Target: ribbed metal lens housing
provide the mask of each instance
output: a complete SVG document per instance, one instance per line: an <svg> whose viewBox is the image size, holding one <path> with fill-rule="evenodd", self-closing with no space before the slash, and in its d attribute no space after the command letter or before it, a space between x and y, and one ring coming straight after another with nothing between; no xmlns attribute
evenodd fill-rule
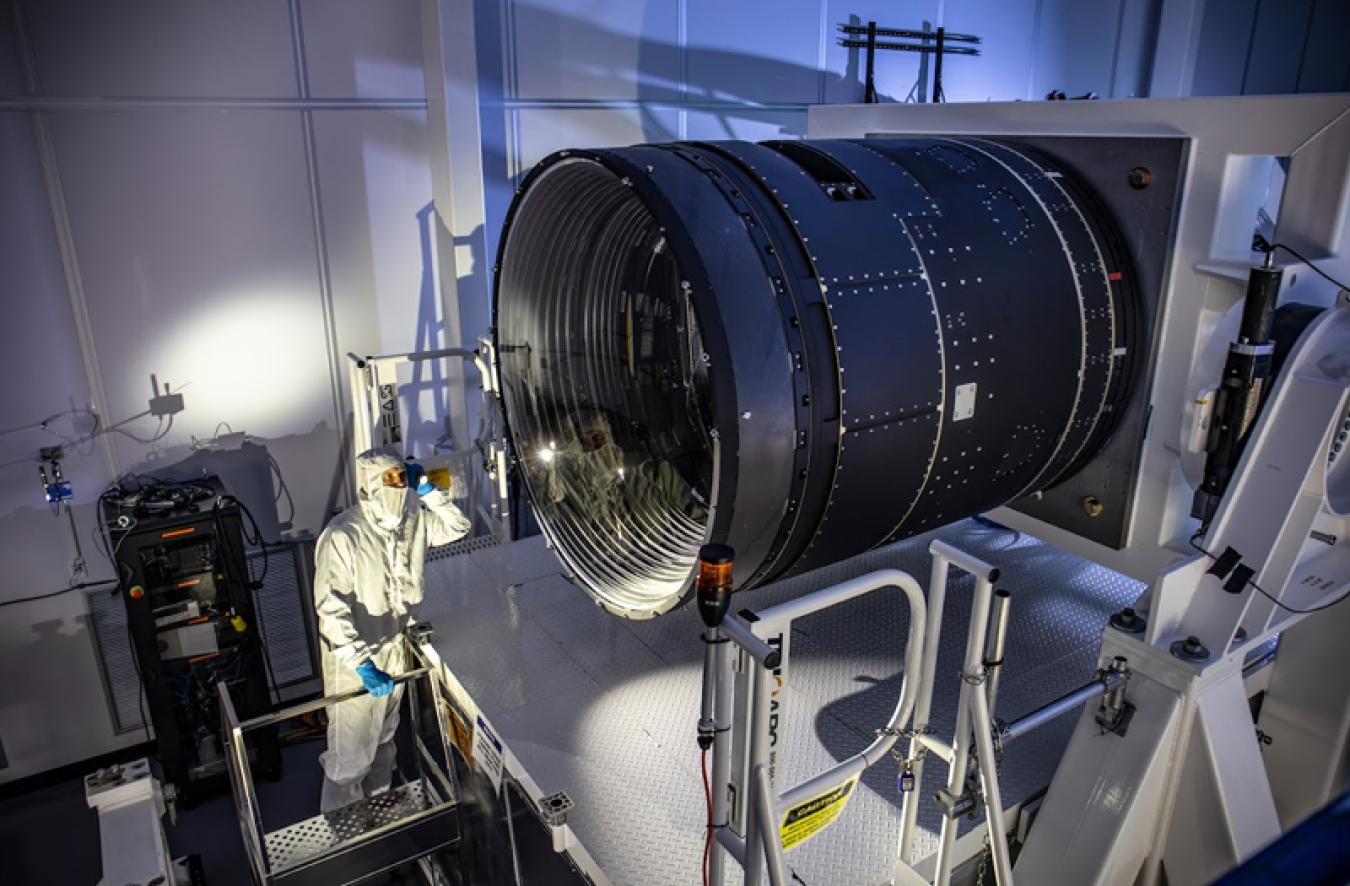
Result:
<svg viewBox="0 0 1350 886"><path fill-rule="evenodd" d="M534 183L516 213L499 285L506 298L497 317L499 351L517 456L535 511L565 562L593 594L617 611L655 611L683 593L706 534L712 472L707 377L697 323L674 255L658 223L636 195L604 166L575 158L551 165Z"/></svg>
<svg viewBox="0 0 1350 886"><path fill-rule="evenodd" d="M1070 475L1099 449L1129 393L1137 324L1132 275L1111 224L1083 186L1029 148L979 139L676 144L554 154L524 181L502 232L494 306L496 341L508 429L531 503L556 552L580 585L609 610L628 617L655 616L689 598L700 544L719 541L736 549L735 584L742 589L819 566L1011 501Z"/></svg>

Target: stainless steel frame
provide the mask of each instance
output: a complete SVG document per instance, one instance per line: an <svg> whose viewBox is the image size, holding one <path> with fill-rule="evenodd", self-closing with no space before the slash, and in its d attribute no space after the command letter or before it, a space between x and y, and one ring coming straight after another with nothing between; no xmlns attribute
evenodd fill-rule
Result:
<svg viewBox="0 0 1350 886"><path fill-rule="evenodd" d="M226 752L237 815L254 881L260 886L329 886L359 882L372 875L424 857L454 845L460 839L457 813L458 793L452 781L449 734L437 697L432 669L418 645L405 640L414 668L394 679L396 683L410 685L406 695L417 771L406 782L385 793L272 832L266 832L249 764L245 732L332 706L367 693L365 689L327 697L240 722L224 685L219 687ZM417 680L427 681L440 757L423 739L422 705L415 688Z"/></svg>
<svg viewBox="0 0 1350 886"><path fill-rule="evenodd" d="M502 543L510 540L510 500L507 480L508 460L503 431L495 353L490 338L479 337L479 350L456 348L401 354L362 357L348 353L348 382L353 404L353 456L377 445L391 445L401 449L404 443L398 404L396 368L401 365L430 361L447 361L453 375L461 362L472 363L478 372L482 398L478 433L470 447L454 454L467 459L469 486L464 495L470 506L467 514L477 531L483 526ZM479 457L491 487L485 503L473 461Z"/></svg>
<svg viewBox="0 0 1350 886"><path fill-rule="evenodd" d="M772 886L787 886L790 879L780 827L781 815L795 807L815 801L842 787L849 791L867 768L886 758L899 738L911 731L906 727L919 700L932 689L931 662L925 659L925 635L932 627L922 588L912 576L898 569L881 569L758 612L744 610L708 632L711 652L705 659L703 718L713 733L712 835L708 861L708 881L716 886L726 882L722 859L728 854L743 867L745 884L759 884L766 872ZM788 659L786 638L794 620L885 588L897 588L907 600L910 615L902 688L892 717L864 750L780 794L776 786L780 761L770 750L778 745L776 729L784 714L776 689ZM956 564L974 573L986 599L981 614L986 618L995 570L939 540L929 546L935 559ZM749 696L741 710L749 714L728 719L734 669L750 676L744 689L735 690ZM733 791L747 794L743 836L730 824L727 796ZM734 765L746 789L738 789L728 773ZM833 822L833 814L820 828ZM738 738L748 732L748 740Z"/></svg>

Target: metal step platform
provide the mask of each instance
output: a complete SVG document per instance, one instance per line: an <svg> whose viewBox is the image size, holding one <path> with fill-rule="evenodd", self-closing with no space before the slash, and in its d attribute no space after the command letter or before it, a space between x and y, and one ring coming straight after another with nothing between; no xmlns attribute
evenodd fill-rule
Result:
<svg viewBox="0 0 1350 886"><path fill-rule="evenodd" d="M320 815L264 835L264 846L274 882L292 884L326 884L352 881L353 875L383 871L451 845L459 838L455 804L440 802L429 796L420 782L395 787L385 793L325 815ZM341 859L340 864L329 859ZM335 873L341 880L332 879Z"/></svg>
<svg viewBox="0 0 1350 886"><path fill-rule="evenodd" d="M460 838L459 810L441 704L425 705L425 699L437 697L431 670L414 645L409 643L409 661L417 663L413 670L395 679L408 685L400 700L407 714L399 728L411 741L413 766L396 773L396 785L386 791L331 812L322 814L267 832L251 773L244 736L247 732L320 710L365 693L365 689L320 699L240 723L224 687L220 690L222 721L235 805L256 886L334 886L359 883L373 876L455 846ZM418 681L425 684L426 696L420 702Z"/></svg>
<svg viewBox="0 0 1350 886"><path fill-rule="evenodd" d="M650 621L626 621L607 614L565 579L541 537L428 560L422 618L437 627L430 644L506 747L508 775L516 767L534 799L563 790L575 804L566 821L591 863L582 870L595 883L683 886L697 881L707 818L696 738L703 650L701 621L690 607ZM928 543L938 537L1000 568L999 586L1012 592L1012 615L996 716L1009 721L1079 687L1094 674L1101 632L1111 614L1134 602L1143 585L1016 532L965 521L754 592L732 603L761 609L879 568L898 567L925 581L930 567ZM785 784L792 784L856 752L889 717L899 690L907 624L903 605L866 599L805 618L794 627L785 708ZM867 771L855 796L834 826L789 852L786 860L808 886L878 886L891 880L901 827L896 766L884 763ZM1049 784L1077 718L1068 714L1007 749L1000 770L1005 805L1025 802ZM949 584L932 720L940 735L952 733L973 579L953 577ZM919 815L918 859L936 847L938 808L926 803ZM940 785L947 775L942 762L931 762L927 784Z"/></svg>

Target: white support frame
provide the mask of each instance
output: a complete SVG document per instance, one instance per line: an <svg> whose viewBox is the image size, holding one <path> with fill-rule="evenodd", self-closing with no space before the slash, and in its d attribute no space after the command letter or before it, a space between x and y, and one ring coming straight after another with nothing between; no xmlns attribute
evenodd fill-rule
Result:
<svg viewBox="0 0 1350 886"><path fill-rule="evenodd" d="M1153 886L1165 877L1172 886L1201 886L1252 855L1281 834L1282 824L1248 705L1241 667L1247 651L1312 616L1282 609L1249 586L1236 595L1224 591L1219 578L1208 573L1211 558L1199 553L1162 572L1147 595L1147 633L1129 636L1108 628L1103 637L1102 659L1121 654L1132 662L1131 699L1138 711L1128 734L1119 742L1104 746L1089 711L1083 714L1018 863L1018 875L1035 884L1061 877L1090 886L1132 883ZM1307 611L1350 594L1350 543L1331 546L1308 539L1315 519L1328 513L1328 454L1350 407L1350 304L1341 304L1312 323L1293 350L1257 423L1206 541L1212 554L1232 545L1254 569L1263 589L1286 607ZM1341 639L1319 631L1310 638L1287 636L1285 643L1301 641L1298 653L1326 660L1339 654ZM1311 704L1337 710L1342 721L1350 705L1350 688L1342 680L1334 692L1313 694ZM1285 720L1319 717L1318 706L1293 716L1300 699L1277 695L1272 682L1271 701L1282 706ZM1173 651L1186 636L1198 637L1208 654L1202 661L1184 661ZM1321 759L1309 759L1323 794L1337 773ZM1310 787L1300 770L1294 778L1305 791ZM1343 754L1344 740L1323 750Z"/></svg>
<svg viewBox="0 0 1350 886"><path fill-rule="evenodd" d="M975 577L976 583L969 625L955 729L950 746L921 734L910 740L909 759L917 761L913 764L914 788L903 799L901 836L897 851L897 863L908 864L908 850L912 848L918 804L921 800L923 765L920 744L936 751L948 761L949 777L945 789L952 797L964 793L974 727L984 799L991 833L1005 834L1002 803L996 775L988 698L981 684L971 681L982 680L984 669L982 662L996 570L988 564L970 556L939 540L929 545L933 558L929 595L930 610L924 673L915 720L916 727L927 727L936 676L935 668L949 568L952 564ZM951 881L958 822L954 817L945 817L940 831L934 884L945 886ZM1011 886L1011 864L1005 841L991 839L998 886Z"/></svg>
<svg viewBox="0 0 1350 886"><path fill-rule="evenodd" d="M479 434L471 443L483 460L483 468L493 486L485 509L482 501L472 501L473 512L470 516L476 528L485 522L491 533L502 543L510 542L510 505L507 454L500 402L500 392L493 345L487 337L480 337L478 351L458 348L390 355L361 357L348 353L348 385L353 404L353 457L377 445L403 448L398 393L397 366L435 360L447 361L456 366L470 361L478 371L482 397ZM451 395L458 389L451 383Z"/></svg>

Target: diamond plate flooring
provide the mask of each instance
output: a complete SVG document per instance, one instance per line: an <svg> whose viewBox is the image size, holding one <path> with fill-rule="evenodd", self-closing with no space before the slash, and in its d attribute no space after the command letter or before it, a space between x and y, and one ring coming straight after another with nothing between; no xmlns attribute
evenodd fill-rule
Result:
<svg viewBox="0 0 1350 886"><path fill-rule="evenodd" d="M679 886L698 883L705 811L695 730L699 712L702 624L688 606L651 621L629 622L610 616L566 580L540 537L428 562L423 617L436 626L434 645L544 792L566 790L577 806L568 819L578 837L616 886ZM997 715L1013 719L1086 682L1095 668L1100 632L1110 613L1134 601L1143 585L1020 534L965 521L745 595L735 606L761 609L879 568L897 567L928 583L928 542L939 537L1001 568L1000 586L1013 593L1010 631ZM794 784L859 751L889 718L899 692L908 614L898 596L881 593L799 620L794 627L788 683L784 785ZM897 849L900 804L894 763L874 766L839 820L827 831L789 852L788 861L808 886L875 886L889 881ZM1011 806L1048 784L1072 731L1075 715L1067 715L1007 748L1001 773L1004 800ZM951 737L973 580L953 571L948 590L933 712L939 735ZM929 802L922 807L915 860L935 850L938 810ZM924 780L930 789L945 778L945 765L930 758Z"/></svg>

